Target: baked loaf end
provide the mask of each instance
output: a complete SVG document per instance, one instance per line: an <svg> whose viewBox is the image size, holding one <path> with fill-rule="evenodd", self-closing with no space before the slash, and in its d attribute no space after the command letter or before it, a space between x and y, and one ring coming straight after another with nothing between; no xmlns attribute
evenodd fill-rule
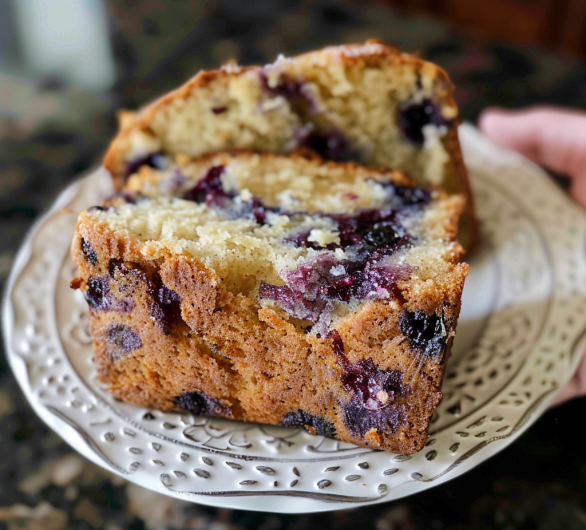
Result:
<svg viewBox="0 0 586 530"><path fill-rule="evenodd" d="M81 213L71 251L81 273L72 286L82 289L90 309L90 325L99 377L116 397L143 406L295 427L363 446L408 454L423 448L431 416L441 397L441 384L458 316L463 283L469 266L458 263L461 249L454 237L463 199L437 190L415 188L405 174L330 162L311 157L233 153L170 164L164 171L144 167L136 189L112 198L103 205Z"/></svg>
<svg viewBox="0 0 586 530"><path fill-rule="evenodd" d="M463 194L467 200L460 240L467 249L476 241L476 226L467 175L462 159L457 132L458 110L452 96L453 88L446 73L437 66L378 41L369 41L364 44L330 47L293 58L279 58L275 63L260 67L228 66L216 71L201 72L184 85L135 114L126 112L122 114L120 131L109 148L104 163L113 175L118 188L122 188L127 177L143 165L157 167L161 154L174 156L180 154L192 157L223 150L240 149L284 153L300 148L311 148L325 158L338 161L353 160L366 165L389 167L408 172L420 186L438 185L451 194Z"/></svg>

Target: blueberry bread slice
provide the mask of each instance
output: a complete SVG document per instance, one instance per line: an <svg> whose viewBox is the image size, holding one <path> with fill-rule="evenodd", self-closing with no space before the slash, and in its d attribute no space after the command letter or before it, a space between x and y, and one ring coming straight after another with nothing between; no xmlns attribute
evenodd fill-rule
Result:
<svg viewBox="0 0 586 530"><path fill-rule="evenodd" d="M71 248L80 273L71 286L82 289L90 309L90 326L99 378L117 398L146 407L295 427L366 447L410 454L423 448L431 415L441 398L441 383L455 330L467 265L459 263L461 248L454 237L464 199L435 189L416 188L404 173L369 169L350 163L327 162L315 157L244 153L222 154L169 165L165 170L144 167L134 187L81 214Z"/></svg>
<svg viewBox="0 0 586 530"><path fill-rule="evenodd" d="M388 167L408 172L419 186L441 185L449 194L463 194L468 201L464 215L467 221L459 238L467 249L476 237L476 228L466 171L462 159L457 132L458 110L452 96L453 88L446 73L437 66L377 41L369 41L364 44L330 47L293 58L279 58L275 63L260 67L228 66L216 71L201 72L184 85L137 113L124 113L120 130L107 152L104 164L111 172L118 187L123 187L126 178L143 165L159 167L162 155L195 157L212 152L239 149L284 153L300 148L310 148L325 158L337 161L353 160L364 165Z"/></svg>

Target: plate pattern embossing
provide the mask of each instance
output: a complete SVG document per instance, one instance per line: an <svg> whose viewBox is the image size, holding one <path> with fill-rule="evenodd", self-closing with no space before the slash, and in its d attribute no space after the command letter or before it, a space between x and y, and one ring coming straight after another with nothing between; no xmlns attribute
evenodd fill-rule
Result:
<svg viewBox="0 0 586 530"><path fill-rule="evenodd" d="M459 475L507 446L541 414L573 373L586 343L584 336L586 317L586 218L538 168L520 156L495 148L472 127L464 124L460 133L482 230L482 248L470 258L471 272L466 284L458 334L443 386L444 398L434 416L426 448L416 455L407 456L369 450L292 429L143 409L114 400L97 381L88 326L87 306L81 294L67 287L77 271L69 256L69 243L77 219L74 213L95 203L112 191L106 171L99 170L65 190L49 213L37 224L17 257L6 296L5 324L9 361L34 410L69 443L88 458L138 484L169 495L210 505L291 513L328 510L394 499L427 488Z"/></svg>

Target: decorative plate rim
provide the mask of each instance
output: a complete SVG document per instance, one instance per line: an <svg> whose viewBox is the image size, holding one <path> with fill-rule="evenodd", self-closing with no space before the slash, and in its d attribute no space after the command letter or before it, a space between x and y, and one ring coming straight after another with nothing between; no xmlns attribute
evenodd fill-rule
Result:
<svg viewBox="0 0 586 530"><path fill-rule="evenodd" d="M61 193L50 210L34 224L15 258L4 293L3 327L8 361L26 397L37 414L75 449L95 463L144 487L181 499L219 507L288 513L317 512L394 500L441 483L456 477L503 449L524 432L547 408L559 390L572 376L586 347L586 326L570 325L567 314L563 334L565 346L559 346L560 353L548 363L555 364L549 387L545 374L543 381L544 390L536 398L532 397L522 402L522 413L510 415L517 420L499 434L497 429L487 437L474 429L491 420L485 415L461 431L465 416L455 418L435 431L432 425L429 444L438 433L438 450L425 450L414 456L419 465L409 473L409 463L401 473L406 477L391 484L389 477L394 474L399 476L399 468L390 468L381 474L366 462L355 462L369 458L379 466L385 457L397 463L407 462L410 458L358 448L339 455L339 449L331 449L329 457L314 453L306 458L294 457L286 458L277 450L274 457L239 453L237 447L230 452L207 448L197 441L193 444L185 433L191 428L195 432L208 425L184 422L183 439L147 430L134 418L122 415L116 410L118 430L99 436L87 429L87 425L79 426L80 420L113 406L99 396L97 390L82 377L66 352L61 337L63 331L57 328L58 310L54 291L63 265L56 267L55 283L49 287L42 300L53 305L54 337L57 337L59 346L47 360L64 357L66 366L55 368L52 364L45 366L38 353L30 353L23 337L25 333L20 317L18 328L16 312L23 309L12 299L19 282L29 273L26 269L35 263L35 245L43 229L57 223L58 212L78 200L88 182L89 177L74 183ZM560 304L571 304L570 311L586 310L586 257L583 246L586 241L586 217L547 177L541 169L519 155L498 148L491 144L471 125L465 124L459 129L466 160L478 175L484 174L476 183L481 188L480 180L491 178L489 187L503 186L503 195L508 192L515 193L515 186L521 186L499 175L507 170L518 171L520 178L540 179L540 186L523 194L517 189L515 207L528 209L518 222L534 217L536 207L545 196L554 203L549 213L546 204L540 214L552 217L562 226L547 228L547 219L533 219L537 230L531 237L543 237L543 252L548 253L554 247L563 245L556 238L566 237L569 242L565 250L581 267L565 269L557 256L550 256L550 268L542 278L536 278L544 284L541 293L551 282L551 296L545 300L537 299L536 305L543 301L548 303L542 308L543 320L540 329L534 330L534 342L528 344L526 355L518 363L518 369L489 400L470 410L469 414L479 415L484 407L496 408L496 398L507 391L523 370L531 375L537 372L537 363L533 372L527 372L529 363L538 358L537 347L548 347L550 351L558 352L557 345L561 338L555 316L561 321L564 315ZM144 471L137 472L139 462L121 465L117 447L121 446L126 438L134 438L154 449L156 445L167 444L171 447L184 447L186 451L198 452L200 468L189 470L195 460L189 464L179 463L187 453L182 451L175 460L175 471L157 469L156 461L166 466L163 460L151 459ZM245 462L257 479L240 481L236 487L218 490L218 484L234 477L232 473L204 454L215 458L227 457ZM47 381L52 377L40 377L41 365L48 374L66 372L69 381L75 379L75 391L90 393L75 406L73 398L67 401L70 413L63 412L63 401L72 391L72 383L62 383L57 389L64 397L54 397L51 385ZM466 444L467 449L450 463L448 457L440 456L441 465L434 464L429 456L446 446L448 438L440 439L447 432L466 435L452 445ZM312 470L300 472L297 467L342 461L354 463L358 473L347 475L344 483L337 475L334 480L334 472L344 466L331 466L307 480L305 473L312 477ZM272 479L284 477L290 471L294 476L287 488ZM303 439L309 434L299 433L285 438L299 440L300 450L304 450ZM28 331L32 344L36 335L35 322L25 320L33 329ZM351 489L357 491L364 480L364 495L346 494ZM136 442L129 450L135 449L140 456L147 451ZM251 465L260 461L267 462L273 467ZM494 342L498 346L506 342L497 337ZM537 388L535 382L529 382L525 388ZM514 254L507 266L515 267ZM506 252L514 251L516 247L506 247ZM453 363L466 362L465 356ZM108 434L112 436L112 444L108 445ZM478 437L480 441L470 443L473 437ZM422 453L426 453L427 462L423 462ZM529 241L526 251L533 251ZM195 483L200 485L200 490L195 492ZM293 490L297 483L304 486ZM543 359L548 360L547 355L542 352ZM316 481L325 474L329 477ZM422 474L422 465L428 472ZM317 437L310 437L312 444ZM501 252L494 259L500 259Z"/></svg>

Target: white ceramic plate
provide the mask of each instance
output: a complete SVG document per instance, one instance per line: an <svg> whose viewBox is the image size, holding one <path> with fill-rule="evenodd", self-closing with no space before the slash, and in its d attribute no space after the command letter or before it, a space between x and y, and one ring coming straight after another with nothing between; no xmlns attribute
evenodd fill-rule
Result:
<svg viewBox="0 0 586 530"><path fill-rule="evenodd" d="M572 374L586 345L584 334L586 327L586 218L538 167L517 155L497 149L468 124L461 127L461 138L484 237L481 249L470 259L471 271L466 283L457 337L443 387L444 398L435 414L426 447L413 457L367 450L297 430L147 410L116 401L97 383L88 328L88 308L80 292L70 290L69 282L77 273L68 251L78 211L100 202L112 190L109 178L102 169L69 187L32 232L17 257L6 296L5 326L8 356L18 380L35 411L72 446L89 459L145 487L174 497L215 506L289 513L324 511L392 500L437 485L471 469L514 441L547 407Z"/></svg>

